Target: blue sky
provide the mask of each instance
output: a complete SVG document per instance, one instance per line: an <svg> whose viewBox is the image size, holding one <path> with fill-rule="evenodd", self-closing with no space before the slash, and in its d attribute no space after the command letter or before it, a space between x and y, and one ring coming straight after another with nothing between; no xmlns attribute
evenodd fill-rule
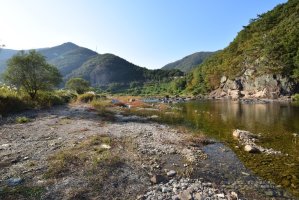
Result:
<svg viewBox="0 0 299 200"><path fill-rule="evenodd" d="M159 68L170 62L174 61L194 52L203 51L214 51L226 47L234 38L241 29L243 25L247 25L250 19L273 8L280 3L285 3L287 0L25 0L0 0L0 43L4 43L9 49L26 49L55 46L69 41L96 51L100 53L112 53L124 58L140 66L151 68Z"/></svg>

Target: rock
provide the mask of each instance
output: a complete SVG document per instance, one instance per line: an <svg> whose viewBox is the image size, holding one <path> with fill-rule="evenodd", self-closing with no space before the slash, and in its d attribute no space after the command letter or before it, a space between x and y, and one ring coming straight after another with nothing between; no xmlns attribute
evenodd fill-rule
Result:
<svg viewBox="0 0 299 200"><path fill-rule="evenodd" d="M100 148L105 149L111 149L111 146L106 144L102 144L101 143Z"/></svg>
<svg viewBox="0 0 299 200"><path fill-rule="evenodd" d="M7 185L10 186L16 186L21 184L24 180L21 178L11 178L7 180Z"/></svg>
<svg viewBox="0 0 299 200"><path fill-rule="evenodd" d="M161 191L163 192L161 193L166 193L170 191L170 189L166 187L162 187Z"/></svg>
<svg viewBox="0 0 299 200"><path fill-rule="evenodd" d="M199 193L195 193L194 196L194 200L204 200L203 196Z"/></svg>
<svg viewBox="0 0 299 200"><path fill-rule="evenodd" d="M230 194L230 199L233 200L238 200L238 194L236 192L232 191Z"/></svg>
<svg viewBox="0 0 299 200"><path fill-rule="evenodd" d="M191 200L192 199L192 195L189 191L185 190L179 194L179 196L180 200Z"/></svg>
<svg viewBox="0 0 299 200"><path fill-rule="evenodd" d="M8 144L2 144L0 147L0 149L6 149L10 147L12 145Z"/></svg>
<svg viewBox="0 0 299 200"><path fill-rule="evenodd" d="M137 198L137 200L145 200L145 199L144 195L138 195Z"/></svg>
<svg viewBox="0 0 299 200"><path fill-rule="evenodd" d="M172 195L172 200L180 200L179 196L177 195L173 196Z"/></svg>
<svg viewBox="0 0 299 200"><path fill-rule="evenodd" d="M215 195L219 198L225 198L225 195L222 193L218 194Z"/></svg>
<svg viewBox="0 0 299 200"><path fill-rule="evenodd" d="M164 176L160 175L155 175L149 180L154 184L158 184L166 181L167 180Z"/></svg>
<svg viewBox="0 0 299 200"><path fill-rule="evenodd" d="M246 152L253 153L260 153L261 151L257 148L251 145L245 145L244 149Z"/></svg>
<svg viewBox="0 0 299 200"><path fill-rule="evenodd" d="M179 198L182 200L191 200L192 199L192 195L189 191L185 190L179 194Z"/></svg>
<svg viewBox="0 0 299 200"><path fill-rule="evenodd" d="M172 177L176 175L176 171L172 170L171 169L168 173L167 171L167 175L168 177Z"/></svg>

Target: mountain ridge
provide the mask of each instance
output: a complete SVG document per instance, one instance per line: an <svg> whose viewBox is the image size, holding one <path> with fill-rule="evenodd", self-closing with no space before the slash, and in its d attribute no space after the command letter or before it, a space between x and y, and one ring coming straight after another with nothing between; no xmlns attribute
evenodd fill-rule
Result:
<svg viewBox="0 0 299 200"><path fill-rule="evenodd" d="M178 69L186 73L191 71L199 65L210 56L216 52L203 51L201 52L196 52L192 54L186 56L181 59L177 60L166 65L161 68L161 69L166 70L174 69Z"/></svg>

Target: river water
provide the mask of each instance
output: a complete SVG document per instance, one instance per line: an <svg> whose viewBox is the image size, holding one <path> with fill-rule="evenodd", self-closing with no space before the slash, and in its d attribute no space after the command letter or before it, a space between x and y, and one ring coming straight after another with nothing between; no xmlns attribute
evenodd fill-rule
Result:
<svg viewBox="0 0 299 200"><path fill-rule="evenodd" d="M176 114L182 123L210 137L227 144L238 156L243 163L251 170L258 175L279 185L287 189L296 196L299 196L299 105L288 103L271 102L267 103L254 104L232 101L218 100L220 101L196 101L178 104L179 110ZM234 129L240 129L249 131L256 134L261 134L257 145L283 152L282 155L251 154L243 151L243 148L237 148L238 142L232 138L232 133Z"/></svg>

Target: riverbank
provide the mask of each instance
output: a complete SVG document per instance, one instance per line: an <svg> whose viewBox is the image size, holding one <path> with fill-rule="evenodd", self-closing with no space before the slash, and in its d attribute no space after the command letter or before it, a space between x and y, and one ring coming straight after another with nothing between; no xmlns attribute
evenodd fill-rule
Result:
<svg viewBox="0 0 299 200"><path fill-rule="evenodd" d="M247 170L230 149L220 143L201 137L195 137L191 135L184 129L176 129L169 126L152 122L148 119L139 117L126 117L119 113L113 118L99 116L95 109L85 104L55 107L52 109L18 114L30 118L30 122L23 124L16 124L13 119L17 116L12 116L1 125L0 130L1 157L0 166L0 199L89 199L93 198L102 199L175 199L198 199L206 197L213 199L271 199L292 199L287 193L267 182L260 179ZM113 112L119 112L118 108Z"/></svg>

